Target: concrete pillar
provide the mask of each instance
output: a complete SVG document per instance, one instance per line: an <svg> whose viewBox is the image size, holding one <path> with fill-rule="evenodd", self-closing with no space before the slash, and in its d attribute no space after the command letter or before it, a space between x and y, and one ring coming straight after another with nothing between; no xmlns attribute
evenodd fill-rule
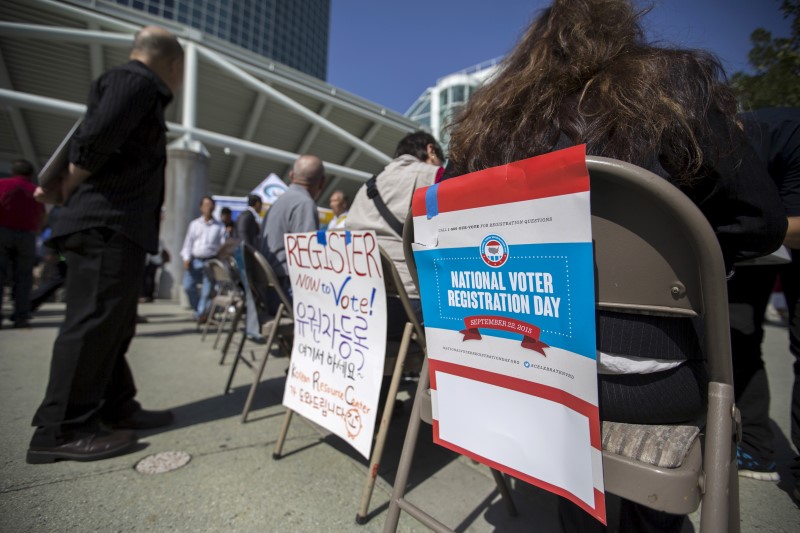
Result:
<svg viewBox="0 0 800 533"><path fill-rule="evenodd" d="M172 259L162 273L158 297L179 301L183 305L188 305L188 301L182 288L183 268L180 252L189 222L200 215L199 206L202 197L208 194L209 168L209 153L202 143L181 138L167 146L167 159L164 210L164 216L161 227L161 236Z"/></svg>

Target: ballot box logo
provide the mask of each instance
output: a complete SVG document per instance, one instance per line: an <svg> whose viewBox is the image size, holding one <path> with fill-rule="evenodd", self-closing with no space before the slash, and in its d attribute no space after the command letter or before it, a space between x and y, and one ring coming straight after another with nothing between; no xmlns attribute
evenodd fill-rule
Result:
<svg viewBox="0 0 800 533"><path fill-rule="evenodd" d="M494 234L490 234L485 237L482 242L480 248L480 254L483 261L489 266L493 268L498 268L505 264L509 256L509 251L508 246L504 239L498 235Z"/></svg>

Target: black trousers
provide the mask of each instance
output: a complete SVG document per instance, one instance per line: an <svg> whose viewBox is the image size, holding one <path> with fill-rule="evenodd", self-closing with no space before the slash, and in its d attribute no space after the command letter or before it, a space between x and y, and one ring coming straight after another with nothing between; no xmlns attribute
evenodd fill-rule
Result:
<svg viewBox="0 0 800 533"><path fill-rule="evenodd" d="M44 400L33 418L33 425L37 427L31 442L33 446L52 446L73 440L78 434L98 431L100 420L113 420L126 417L140 408L135 399L136 389L125 355L135 331L135 321L138 293L143 273L145 251L122 235L104 228L96 228L75 233L62 238L58 244L68 266L66 280L66 317L53 348L49 382Z"/></svg>
<svg viewBox="0 0 800 533"><path fill-rule="evenodd" d="M791 264L776 266L759 266L739 267L729 283L729 293L735 397L742 416L743 436L741 446L749 453L760 460L770 462L774 456L773 436L769 423L770 396L761 347L764 334L763 326L764 314L776 278L779 273L789 312L789 347L794 359L793 365L794 377L791 405L791 437L796 452L800 451L800 307L800 250L793 250ZM794 461L792 469L796 479L800 479L800 455Z"/></svg>
<svg viewBox="0 0 800 533"><path fill-rule="evenodd" d="M156 282L155 284L156 275L161 265L158 265L147 263L144 268L144 272L142 282L142 287L140 296L153 299L155 296L155 290Z"/></svg>
<svg viewBox="0 0 800 533"><path fill-rule="evenodd" d="M51 274L47 279L42 281L38 287L31 294L31 311L35 311L55 293L60 288L64 285L66 278L66 262L59 260L56 264L52 266Z"/></svg>

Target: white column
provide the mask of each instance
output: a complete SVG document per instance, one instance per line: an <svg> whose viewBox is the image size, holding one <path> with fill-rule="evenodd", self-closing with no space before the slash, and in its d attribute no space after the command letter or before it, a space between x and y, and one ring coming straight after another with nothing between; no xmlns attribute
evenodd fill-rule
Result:
<svg viewBox="0 0 800 533"><path fill-rule="evenodd" d="M433 87L430 93L431 102L430 103L430 125L432 134L439 142L441 139L440 128L441 130L440 115L441 108L440 103L440 91L442 90L446 91L447 88L442 89L438 86Z"/></svg>
<svg viewBox="0 0 800 533"><path fill-rule="evenodd" d="M186 140L191 140L192 136L192 131L196 126L197 97L198 79L198 68L197 49L195 44L191 42L186 42L184 49L185 56L184 63L184 77L182 107L182 124L188 130L185 134Z"/></svg>
<svg viewBox="0 0 800 533"><path fill-rule="evenodd" d="M187 142L184 137L170 144L167 149L167 164L165 182L164 218L161 227L161 236L171 256L171 261L167 265L163 273L159 287L159 297L179 300L183 305L187 305L188 301L182 288L183 268L180 252L189 222L199 216L199 206L201 198L208 193L209 169L209 154L205 147L198 141Z"/></svg>

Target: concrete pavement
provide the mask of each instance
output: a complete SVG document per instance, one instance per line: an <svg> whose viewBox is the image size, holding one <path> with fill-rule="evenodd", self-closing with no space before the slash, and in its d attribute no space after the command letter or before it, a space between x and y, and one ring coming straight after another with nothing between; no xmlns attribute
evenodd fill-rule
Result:
<svg viewBox="0 0 800 533"><path fill-rule="evenodd" d="M248 424L238 422L252 375L244 368L239 369L232 394L222 395L230 364L219 366L219 351L212 348L213 337L202 343L188 312L171 303L161 302L139 306L150 322L139 326L128 356L139 390L138 397L147 409L173 408L177 422L169 428L141 433L141 448L127 455L92 463L61 462L49 465L25 465L24 456L32 430L30 420L43 395L48 373L51 347L63 314L63 304L46 304L35 316L29 330L0 330L0 517L0 532L82 531L381 531L412 400L406 400L405 416L395 418L371 506L371 521L360 527L353 522L368 464L335 437L295 417L281 461L270 457L284 415L280 401L288 358L271 358ZM514 482L513 496L521 515L515 519L507 516L488 469L432 444L428 427L419 444L408 499L422 503L435 516L458 531L557 531L556 497L520 482ZM792 487L787 469L781 468L785 480L778 484L740 479L742 531L800 532L800 512L788 493ZM772 417L776 424L779 460L784 466L791 454L788 436L791 359L786 346L786 329L769 327L765 344L772 395ZM136 462L152 453L181 450L193 455L190 464L173 472L146 476L132 469ZM403 514L400 531L425 531L423 527ZM693 514L684 531L697 531L698 513ZM611 523L616 522L610 498Z"/></svg>

